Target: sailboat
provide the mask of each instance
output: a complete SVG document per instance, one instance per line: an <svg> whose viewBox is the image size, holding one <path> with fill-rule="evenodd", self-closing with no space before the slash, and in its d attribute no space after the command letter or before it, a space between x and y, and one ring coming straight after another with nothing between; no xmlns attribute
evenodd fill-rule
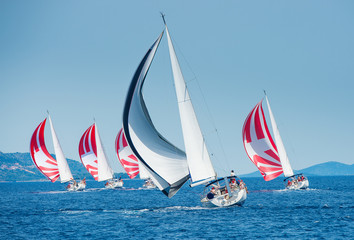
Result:
<svg viewBox="0 0 354 240"><path fill-rule="evenodd" d="M265 117L262 106L263 99L255 106L246 118L242 131L244 148L251 161L257 166L265 181L269 181L275 179L283 173L285 177L284 181L287 189L306 189L309 185L308 179L302 174L297 174L295 175L291 166L281 137L267 97L267 95L265 95L274 137L275 141L273 139L270 133Z"/></svg>
<svg viewBox="0 0 354 240"><path fill-rule="evenodd" d="M142 165L146 168L148 174L155 184L166 196L171 197L175 195L185 182L190 179L192 187L202 184L208 183L207 188L214 185L218 190L202 198L202 202L208 202L218 206L229 206L237 204L241 205L247 197L246 190L238 185L231 189L228 183L230 179L224 178L217 179L217 176L210 159L206 145L184 80L163 14L163 18L165 25L165 29L159 36L147 52L140 63L134 75L127 93L123 114L123 131L129 146ZM165 30L166 32L174 81L185 148L186 153L171 143L158 132L153 124L143 98L142 89L149 69ZM224 181L224 186L220 185Z"/></svg>
<svg viewBox="0 0 354 240"><path fill-rule="evenodd" d="M82 163L95 180L99 182L103 181L107 181L105 185L106 188L118 188L123 187L123 180L114 178L114 173L107 159L98 130L96 123L94 123L85 131L80 140L79 145L79 153Z"/></svg>
<svg viewBox="0 0 354 240"><path fill-rule="evenodd" d="M71 172L61 147L52 123L50 115L48 113L48 117L50 124L52 137L56 159L51 156L47 150L44 138L44 131L47 118L42 121L35 130L31 138L30 145L30 151L31 157L34 163L41 173L47 177L51 182L55 182L59 177L61 182L62 183L71 182L67 187L67 191L77 191L85 189L86 184L85 178L77 183L74 179Z"/></svg>
<svg viewBox="0 0 354 240"><path fill-rule="evenodd" d="M140 179L145 179L144 183L143 188L152 189L156 188L156 186L147 174L147 171L144 166L140 163L139 162L138 158L136 157L131 149L128 144L122 128L117 135L115 142L115 148L118 159L128 175L131 179L135 178L139 173Z"/></svg>

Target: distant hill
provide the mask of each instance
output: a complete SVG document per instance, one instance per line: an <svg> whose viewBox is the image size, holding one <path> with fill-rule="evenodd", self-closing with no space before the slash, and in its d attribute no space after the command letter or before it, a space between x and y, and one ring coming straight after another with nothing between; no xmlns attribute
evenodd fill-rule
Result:
<svg viewBox="0 0 354 240"><path fill-rule="evenodd" d="M36 167L33 162L30 156L30 153L4 153L0 151L0 181L46 181L47 179ZM350 165L338 162L330 161L332 162L328 162L319 164L300 170L295 170L294 173L303 173L307 176L343 176L354 175L354 164ZM70 168L73 175L77 179L81 179L85 176L89 181L89 179L93 180L92 176L89 174L81 163L75 160L67 159ZM262 177L258 170L252 173L240 175L242 177ZM129 178L126 173L117 173L116 175L122 176L122 178Z"/></svg>
<svg viewBox="0 0 354 240"><path fill-rule="evenodd" d="M304 173L306 175L327 176L331 176L335 175L339 176L354 175L354 164L350 165L341 163L340 162L330 161L332 162L328 162L319 164L297 171L298 172Z"/></svg>
<svg viewBox="0 0 354 240"><path fill-rule="evenodd" d="M350 165L338 162L331 161L329 162L323 163L315 165L312 166L301 170L294 170L294 174L301 173L302 173L307 176L345 176L354 175L354 164ZM248 174L240 175L242 177L262 177L259 171L258 171L253 172Z"/></svg>
<svg viewBox="0 0 354 240"><path fill-rule="evenodd" d="M41 180L46 181L47 179L37 168L34 164L31 158L30 153L4 153L0 151L0 181L39 181ZM81 163L77 161L71 159L67 159L70 168L74 178L81 179L85 177L93 180L93 177L89 174ZM127 174L123 174L119 174L124 178L128 178Z"/></svg>

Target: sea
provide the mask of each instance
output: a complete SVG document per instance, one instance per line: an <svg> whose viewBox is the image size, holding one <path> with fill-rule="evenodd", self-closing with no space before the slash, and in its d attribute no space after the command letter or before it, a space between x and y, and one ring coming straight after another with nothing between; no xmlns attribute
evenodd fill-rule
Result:
<svg viewBox="0 0 354 240"><path fill-rule="evenodd" d="M169 199L160 190L150 190L142 189L143 180L124 180L124 188L118 189L104 189L104 182L87 181L87 189L81 192L66 192L64 184L47 182L0 182L0 239L157 239L354 239L354 176L336 177L309 177L310 185L309 190L284 190L283 180L280 178L266 183L262 178L244 178L249 192L246 202L240 207L236 206L224 208L203 206L200 201L203 190L202 185L191 189L187 184L173 197Z"/></svg>

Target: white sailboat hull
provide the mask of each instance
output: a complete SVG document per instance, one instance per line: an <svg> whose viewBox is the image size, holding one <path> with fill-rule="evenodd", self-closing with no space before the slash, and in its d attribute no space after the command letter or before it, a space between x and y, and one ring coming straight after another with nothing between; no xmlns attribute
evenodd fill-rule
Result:
<svg viewBox="0 0 354 240"><path fill-rule="evenodd" d="M158 187L153 183L145 183L142 187L146 189L155 189Z"/></svg>
<svg viewBox="0 0 354 240"><path fill-rule="evenodd" d="M206 197L201 200L201 202L206 203L210 203L216 206L221 207L227 207L236 205L241 206L245 201L247 197L247 193L246 189L239 189L241 190L232 191L230 195L226 194L222 195L217 195L212 199L210 200Z"/></svg>
<svg viewBox="0 0 354 240"><path fill-rule="evenodd" d="M86 183L81 181L78 183L77 190L75 191L80 191L85 189L86 187Z"/></svg>
<svg viewBox="0 0 354 240"><path fill-rule="evenodd" d="M77 185L71 183L69 186L68 184L67 191L81 191L85 189L86 187L86 182L80 181L80 182L76 184Z"/></svg>
<svg viewBox="0 0 354 240"><path fill-rule="evenodd" d="M304 179L306 180L301 181L291 185L292 186L287 186L286 189L293 190L307 189L309 187L309 183L308 179Z"/></svg>
<svg viewBox="0 0 354 240"><path fill-rule="evenodd" d="M147 186L143 185L143 188L150 189L157 189L157 187L156 186L148 185Z"/></svg>
<svg viewBox="0 0 354 240"><path fill-rule="evenodd" d="M123 181L119 181L118 179L114 179L114 180L107 182L107 185L106 183L105 188L111 189L118 188L122 188L123 186Z"/></svg>

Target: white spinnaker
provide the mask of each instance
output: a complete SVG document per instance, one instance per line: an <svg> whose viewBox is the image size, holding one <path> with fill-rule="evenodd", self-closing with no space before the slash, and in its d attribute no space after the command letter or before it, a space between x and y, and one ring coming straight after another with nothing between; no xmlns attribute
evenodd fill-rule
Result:
<svg viewBox="0 0 354 240"><path fill-rule="evenodd" d="M189 173L185 153L166 140L155 128L150 117L143 98L142 90L145 78L154 56L163 33L162 33L145 55L134 75L128 92L123 114L123 127L129 145L140 162L145 165L149 175L160 190L164 192L168 197L172 197L188 179Z"/></svg>
<svg viewBox="0 0 354 240"><path fill-rule="evenodd" d="M109 165L105 152L103 148L100 136L98 130L96 122L95 125L95 131L96 143L97 151L98 171L98 182L108 180L113 178L113 171Z"/></svg>
<svg viewBox="0 0 354 240"><path fill-rule="evenodd" d="M272 113L271 108L267 97L266 95L266 99L270 117L274 138L277 148L280 160L282 165L283 171L285 177L289 177L294 175L293 171L288 158L287 155L284 145L279 132L275 119Z"/></svg>
<svg viewBox="0 0 354 240"><path fill-rule="evenodd" d="M66 159L64 155L58 139L56 133L54 129L50 115L48 115L49 120L51 129L51 131L56 159L58 166L60 177L61 183L64 183L74 179L73 178L73 177L69 167Z"/></svg>
<svg viewBox="0 0 354 240"><path fill-rule="evenodd" d="M171 65L173 73L176 92L182 129L188 165L192 181L195 182L211 178L215 178L216 174L210 159L200 127L191 101L182 72L180 68L168 30L166 25L166 30L170 55Z"/></svg>
<svg viewBox="0 0 354 240"><path fill-rule="evenodd" d="M141 161L138 161L139 167L139 173L140 179L147 179L151 177L148 175L148 171L144 165L144 164L141 163Z"/></svg>

